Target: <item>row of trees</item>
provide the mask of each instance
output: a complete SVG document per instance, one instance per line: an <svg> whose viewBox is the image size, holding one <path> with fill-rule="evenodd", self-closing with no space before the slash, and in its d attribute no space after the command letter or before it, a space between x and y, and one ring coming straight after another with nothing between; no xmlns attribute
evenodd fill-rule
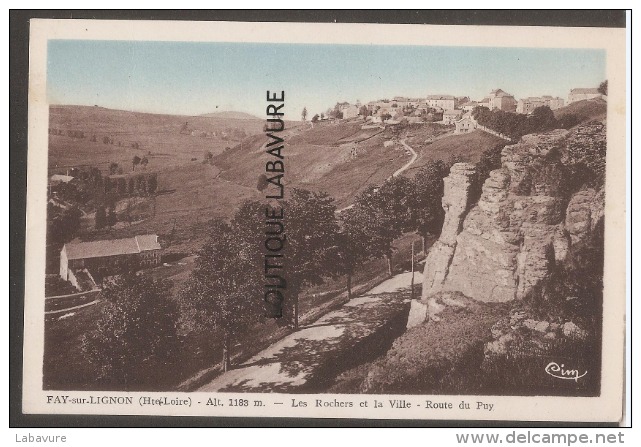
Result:
<svg viewBox="0 0 641 447"><path fill-rule="evenodd" d="M563 128L567 129L572 127L579 123L579 117L573 114L566 114L557 120L551 109L547 106L538 107L529 115L515 113L499 110L490 110L486 107L479 106L474 108L472 113L477 122L482 125L508 136L516 140L527 134L547 131L556 128Z"/></svg>
<svg viewBox="0 0 641 447"><path fill-rule="evenodd" d="M111 227L117 223L118 219L113 205L108 207L108 211L104 205L99 205L96 210L95 215L95 229L101 229L107 226Z"/></svg>
<svg viewBox="0 0 641 447"><path fill-rule="evenodd" d="M111 177L107 176L102 179L102 187L105 193L114 193L118 196L132 195L136 194L141 195L150 195L155 193L158 186L157 173L139 173L137 174L131 174L127 176Z"/></svg>
<svg viewBox="0 0 641 447"><path fill-rule="evenodd" d="M379 187L369 187L358 195L352 207L338 213L333 199L326 194L299 189L294 189L285 204L285 232L281 275L286 281L283 318L276 320L281 325L289 325L297 330L299 315L299 296L304 287L322 283L327 277L346 276L348 297L352 297L351 279L357 268L369 259L387 258L388 274L392 275L393 242L404 233L415 230L426 242L428 235L439 235L445 215L441 204L443 193L443 178L448 174L451 164L439 160L427 164L411 179L404 177L393 177ZM262 305L265 288L264 267L265 235L264 218L265 206L259 202L245 202L229 223L217 221L212 225L211 237L199 253L191 280L180 295L183 307L190 316L187 320L203 328L217 327L223 335L223 369L229 368L231 356L230 347L234 339L262 318ZM479 165L479 183L485 180L491 170L499 166L501 145L483 153Z"/></svg>
<svg viewBox="0 0 641 447"><path fill-rule="evenodd" d="M132 171L135 171L138 166L141 166L144 170L149 163L149 159L144 154L142 157L135 155L132 159ZM109 166L109 175L120 175L124 173L123 168L116 162L111 162Z"/></svg>
<svg viewBox="0 0 641 447"><path fill-rule="evenodd" d="M325 113L321 113L320 115L316 114L312 117L311 122L316 123L319 119L323 119L326 117L330 119L343 119L343 114L341 110L341 106L348 103L337 103L332 110L329 107ZM306 121L308 114L307 108L305 106L302 112L301 117L302 121Z"/></svg>
<svg viewBox="0 0 641 447"><path fill-rule="evenodd" d="M103 296L106 302L96 332L85 338L83 348L105 377L121 377L121 384L133 383L131 374L151 374L154 366L170 360L166 353L175 349L181 324L183 332L196 331L222 335L223 358L222 365L224 371L231 366L231 347L254 325L264 320L265 264L265 204L257 201L246 201L229 222L213 220L209 229L210 237L199 251L191 277L175 300L170 299L167 284L131 274L105 289ZM276 320L278 324L298 328L299 310L299 296L304 287L324 282L327 278L345 275L347 282L348 295L351 299L351 279L358 266L369 259L385 257L388 261L388 273L392 274L393 241L405 232L415 231L423 237L440 232L444 216L441 201L443 193L443 178L449 173L450 163L438 161L426 164L413 178L393 177L379 187L369 187L358 195L352 207L338 213L333 199L328 194L294 188L282 206L285 211L281 276L285 281L283 309L283 317ZM486 167L482 172L495 167L496 154L500 152L500 146L485 153L480 164Z"/></svg>
<svg viewBox="0 0 641 447"><path fill-rule="evenodd" d="M65 135L72 138L77 138L81 139L85 138L85 135L83 131L73 130L66 130L54 128L49 128L48 131L49 135Z"/></svg>
<svg viewBox="0 0 641 447"><path fill-rule="evenodd" d="M109 145L113 145L117 143L117 147L122 147L123 144L122 141L117 141L112 137L106 135L101 138L102 144ZM136 150L141 148L140 142L131 142L130 147ZM90 142L98 143L98 138L96 134L93 134L90 138ZM84 133L82 137L84 139Z"/></svg>

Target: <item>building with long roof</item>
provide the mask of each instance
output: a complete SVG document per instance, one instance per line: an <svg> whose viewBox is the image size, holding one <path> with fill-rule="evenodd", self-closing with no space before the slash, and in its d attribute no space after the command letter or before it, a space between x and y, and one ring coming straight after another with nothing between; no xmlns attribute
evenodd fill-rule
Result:
<svg viewBox="0 0 641 447"><path fill-rule="evenodd" d="M134 263L141 267L151 267L159 265L161 261L161 247L158 241L158 236L154 234L140 235L131 238L93 241L89 242L72 242L64 245L60 254L60 277L64 280L72 282L78 288L76 276L77 271L88 271L90 275L114 273L127 264Z"/></svg>
<svg viewBox="0 0 641 447"><path fill-rule="evenodd" d="M582 100L587 100L597 98L601 98L603 95L599 92L597 88L575 88L570 91L568 98L568 104L571 103Z"/></svg>

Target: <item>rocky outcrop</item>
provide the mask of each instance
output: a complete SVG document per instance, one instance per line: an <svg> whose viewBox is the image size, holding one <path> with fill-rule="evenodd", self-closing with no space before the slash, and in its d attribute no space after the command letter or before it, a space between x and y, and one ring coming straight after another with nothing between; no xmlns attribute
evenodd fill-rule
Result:
<svg viewBox="0 0 641 447"><path fill-rule="evenodd" d="M585 135L591 135L595 141L604 141L605 127L599 122L570 131L557 130L544 134L525 135L517 144L504 147L502 154L500 169L493 171L483 185L481 197L476 205L468 209L470 187L474 178L473 165L463 163L455 164L445 182L445 193L442 201L446 214L441 236L431 249L425 265L422 301L428 303L430 296L443 291L459 291L469 297L483 301L501 302L524 298L543 287L556 263L563 261L571 245L581 240L592 231L603 216L604 198L603 188L583 188L573 195L569 193L573 178L573 166L562 163L569 158L565 154L569 149L577 153L577 145L592 141Z"/></svg>
<svg viewBox="0 0 641 447"><path fill-rule="evenodd" d="M565 217L565 226L570 236L572 244L584 239L590 232L594 230L597 223L604 215L604 189L597 191L591 188L586 188L573 195L568 204Z"/></svg>
<svg viewBox="0 0 641 447"><path fill-rule="evenodd" d="M454 255L458 236L461 230L464 216L468 208L469 194L475 172L475 166L469 163L457 163L452 166L449 176L444 179L444 195L442 199L442 205L446 213L441 235L432 247L428 255L424 271L423 295L424 299L440 291L448 275L451 262Z"/></svg>

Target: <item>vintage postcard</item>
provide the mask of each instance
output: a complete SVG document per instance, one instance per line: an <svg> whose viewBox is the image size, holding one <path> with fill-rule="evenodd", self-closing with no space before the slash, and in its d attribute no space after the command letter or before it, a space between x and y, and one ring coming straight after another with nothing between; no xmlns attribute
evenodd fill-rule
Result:
<svg viewBox="0 0 641 447"><path fill-rule="evenodd" d="M626 91L625 28L583 28L153 21L47 20L31 20L23 412L28 414L145 415L388 419L618 422L624 404Z"/></svg>

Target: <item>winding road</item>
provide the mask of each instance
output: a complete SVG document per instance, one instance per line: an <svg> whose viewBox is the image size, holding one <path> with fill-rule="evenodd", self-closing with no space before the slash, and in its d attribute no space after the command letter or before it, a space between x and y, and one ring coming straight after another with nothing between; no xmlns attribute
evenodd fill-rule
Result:
<svg viewBox="0 0 641 447"><path fill-rule="evenodd" d="M388 179L388 180L401 174L405 171L410 168L412 164L414 164L418 157L417 152L410 146L406 143L405 139L399 141L403 146L412 156L410 160L403 166L394 172ZM351 204L336 211L337 215L338 214L346 210L350 209L355 205Z"/></svg>
<svg viewBox="0 0 641 447"><path fill-rule="evenodd" d="M412 154L412 157L408 163L407 163L402 167L393 173L388 179L391 178L395 177L399 175L408 169L416 160L418 156L418 155L415 150L406 143L405 139L404 139L399 142L403 145L406 150Z"/></svg>
<svg viewBox="0 0 641 447"><path fill-rule="evenodd" d="M418 284L422 283L422 274L416 271L412 282L412 272L405 272L390 278L358 297L351 300L338 309L328 313L315 322L302 326L300 330L290 334L253 357L201 386L197 391L206 392L296 392L321 390L335 378L360 351L369 352L375 349L371 344L380 345L380 340L372 341L377 334L391 343L390 325L392 320L405 319L409 294L404 296L394 295L394 292L407 291L413 283Z"/></svg>

